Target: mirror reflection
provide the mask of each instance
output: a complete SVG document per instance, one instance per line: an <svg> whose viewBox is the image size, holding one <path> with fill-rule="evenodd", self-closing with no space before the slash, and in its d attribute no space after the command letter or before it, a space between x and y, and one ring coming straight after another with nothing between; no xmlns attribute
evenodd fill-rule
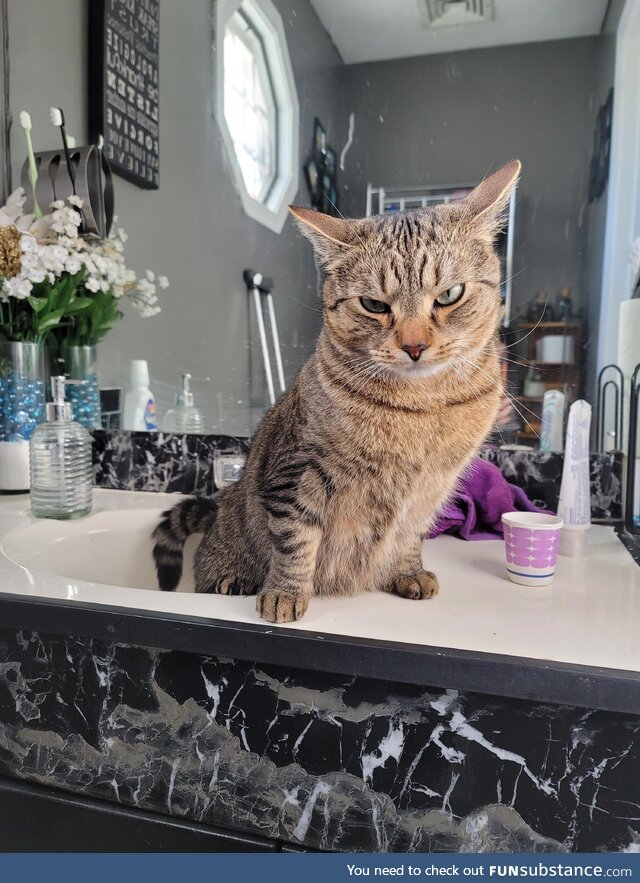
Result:
<svg viewBox="0 0 640 883"><path fill-rule="evenodd" d="M94 316L78 311L50 327L54 356L66 371L90 380L73 394L88 418L110 427L247 435L312 353L320 329L322 273L288 213L290 202L331 214L357 217L456 200L515 156L524 166L502 239L504 374L513 397L501 411L501 441L538 446L544 392L560 390L568 403L581 396L593 399L598 368L617 357L613 332L600 335L616 29L625 4L603 0L483 0L406 0L391 5L380 0L188 0L182 3L147 0L8 0L12 187L25 186L26 203L15 212L49 213L48 194L60 199L48 232L69 238L84 237L83 254L63 258L87 273L96 292L111 285L119 296ZM36 169L30 168L20 112L28 111ZM95 212L93 228L72 201L74 192ZM65 180L63 129L77 180ZM100 238L109 223L112 199L115 216L108 241ZM64 120L50 118L51 107L60 108ZM92 157L81 149L96 144Z"/></svg>

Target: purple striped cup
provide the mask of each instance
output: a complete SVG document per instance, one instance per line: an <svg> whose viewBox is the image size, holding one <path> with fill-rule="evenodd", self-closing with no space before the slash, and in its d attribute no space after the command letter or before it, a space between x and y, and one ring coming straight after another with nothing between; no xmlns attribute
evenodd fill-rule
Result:
<svg viewBox="0 0 640 883"><path fill-rule="evenodd" d="M502 515L505 545L506 565L508 576L512 582L527 586L546 586L551 582L555 573L561 530L564 523L559 516L532 512L511 512Z"/></svg>

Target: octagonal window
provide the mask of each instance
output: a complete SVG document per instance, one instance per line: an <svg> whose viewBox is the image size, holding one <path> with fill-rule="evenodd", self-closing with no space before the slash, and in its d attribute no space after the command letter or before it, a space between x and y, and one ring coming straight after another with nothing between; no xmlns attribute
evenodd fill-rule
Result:
<svg viewBox="0 0 640 883"><path fill-rule="evenodd" d="M216 4L216 33L217 115L237 187L247 214L279 232L287 215L287 206L297 191L298 140L298 103L282 23L279 15L269 0L222 0Z"/></svg>

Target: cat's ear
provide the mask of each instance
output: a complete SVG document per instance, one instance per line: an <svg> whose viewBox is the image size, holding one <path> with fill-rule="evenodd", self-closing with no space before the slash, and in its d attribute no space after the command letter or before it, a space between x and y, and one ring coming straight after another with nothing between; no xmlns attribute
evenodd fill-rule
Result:
<svg viewBox="0 0 640 883"><path fill-rule="evenodd" d="M481 182L465 199L467 206L467 215L476 219L484 225L490 232L494 232L501 225L514 188L518 180L521 169L521 161L513 160L492 175Z"/></svg>
<svg viewBox="0 0 640 883"><path fill-rule="evenodd" d="M292 205L288 207L295 218L298 228L312 243L316 254L323 264L328 267L338 262L343 255L357 243L358 239L357 222L327 215L308 208Z"/></svg>

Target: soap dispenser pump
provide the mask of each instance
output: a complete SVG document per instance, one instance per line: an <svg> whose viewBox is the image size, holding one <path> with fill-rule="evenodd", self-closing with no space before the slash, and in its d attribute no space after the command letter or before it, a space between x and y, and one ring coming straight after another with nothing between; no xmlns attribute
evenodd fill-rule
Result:
<svg viewBox="0 0 640 883"><path fill-rule="evenodd" d="M177 397L176 408L168 410L163 423L163 430L166 432L200 434L204 431L204 421L201 413L195 406L193 393L191 389L192 374L184 372L181 376L181 390Z"/></svg>
<svg viewBox="0 0 640 883"><path fill-rule="evenodd" d="M73 420L73 409L71 404L65 401L65 385L71 383L82 383L86 381L72 381L60 376L51 377L53 401L46 405L46 421L37 427L30 441L31 501L32 514L36 517L60 519L77 518L90 513L92 505L93 474L92 465L92 439L90 433L81 425Z"/></svg>

